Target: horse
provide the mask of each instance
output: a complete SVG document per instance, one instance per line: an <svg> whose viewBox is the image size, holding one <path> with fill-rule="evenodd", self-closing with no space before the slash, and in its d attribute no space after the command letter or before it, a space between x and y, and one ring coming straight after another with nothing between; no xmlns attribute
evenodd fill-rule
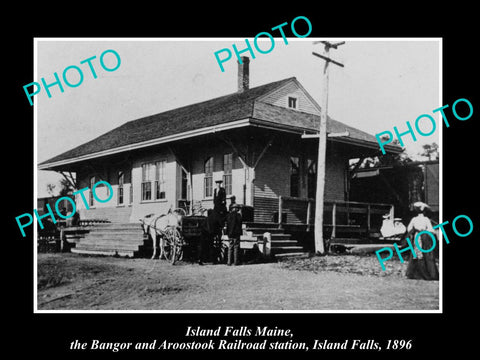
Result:
<svg viewBox="0 0 480 360"><path fill-rule="evenodd" d="M207 220L202 230L204 239L206 243L204 241L202 248L210 248L210 256L215 263L217 261L220 254L218 252L220 248L223 231L225 223L226 214L221 213L213 209L208 209L207 214ZM203 254L198 254L202 257L203 257Z"/></svg>
<svg viewBox="0 0 480 360"><path fill-rule="evenodd" d="M151 259L155 259L157 254L157 247L156 245L158 239L159 244L160 252L159 259L166 258L166 255L164 251L165 242L166 230L170 228L180 228L182 224L182 218L183 216L180 211L170 209L167 214L150 214L146 215L143 219L139 219L142 223L142 228L145 234L149 235L152 240L153 246L153 254Z"/></svg>

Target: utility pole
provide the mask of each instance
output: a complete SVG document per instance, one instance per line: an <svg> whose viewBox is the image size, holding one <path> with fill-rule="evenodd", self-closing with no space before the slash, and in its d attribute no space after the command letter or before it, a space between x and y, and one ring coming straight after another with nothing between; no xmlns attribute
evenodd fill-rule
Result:
<svg viewBox="0 0 480 360"><path fill-rule="evenodd" d="M324 44L324 51L323 55L313 52L312 54L325 60L323 86L323 100L321 110L319 133L319 142L317 166L316 206L315 209L315 225L314 229L315 243L315 252L322 255L325 254L325 250L323 232L324 194L325 192L325 169L326 157L327 131L326 129L327 121L329 70L329 63L331 62L339 66L343 67L344 65L329 58L329 52L330 48L336 49L346 42L341 42L333 44L327 41L320 41L313 44L320 43Z"/></svg>

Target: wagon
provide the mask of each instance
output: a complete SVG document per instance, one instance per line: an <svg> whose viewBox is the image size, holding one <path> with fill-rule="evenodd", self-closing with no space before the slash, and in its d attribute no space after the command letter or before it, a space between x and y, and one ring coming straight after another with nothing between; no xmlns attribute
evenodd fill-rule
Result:
<svg viewBox="0 0 480 360"><path fill-rule="evenodd" d="M200 215L187 215L182 218L182 224L180 230L181 238L181 242L182 246L178 248L178 259L181 259L183 256L184 249L187 248L191 250L196 246L203 236L205 236L205 232L207 221L207 217Z"/></svg>
<svg viewBox="0 0 480 360"><path fill-rule="evenodd" d="M190 257L194 253L199 242L204 237L212 237L212 249L210 249L210 256L214 262L225 263L227 258L228 238L225 234L226 232L225 224L222 225L221 233L217 235L208 233L207 224L208 218L206 209L201 208L193 210L191 215L186 215L186 211L182 208L178 208L172 211L181 216L181 222L176 226L169 226L161 231L163 236L162 248L162 252L167 260L174 264L184 258L185 249L189 253ZM258 243L258 238L249 234L245 232L241 237L241 250L252 250ZM249 215L252 211L249 207L245 207ZM247 220L253 219L253 215L246 216Z"/></svg>
<svg viewBox="0 0 480 360"><path fill-rule="evenodd" d="M175 260L180 260L183 256L184 249L188 249L191 256L195 252L198 244L204 237L212 236L207 230L207 221L208 217L204 215L197 215L187 215L182 217L182 224L179 233L181 238L176 240L182 246L177 246L176 253L177 258ZM219 236L213 236L212 251L210 252L210 256L215 257L214 261L221 263L226 261L226 252L227 244L223 241L223 237ZM173 258L171 262L174 262Z"/></svg>
<svg viewBox="0 0 480 360"><path fill-rule="evenodd" d="M207 220L207 217L202 215L187 215L183 209L176 209L173 211L181 216L181 222L179 226L167 226L162 232L164 240L162 243L162 251L165 256L165 258L173 264L177 261L183 260L184 255L184 251L186 247L192 248L194 245L198 244L202 236L205 236L205 232Z"/></svg>

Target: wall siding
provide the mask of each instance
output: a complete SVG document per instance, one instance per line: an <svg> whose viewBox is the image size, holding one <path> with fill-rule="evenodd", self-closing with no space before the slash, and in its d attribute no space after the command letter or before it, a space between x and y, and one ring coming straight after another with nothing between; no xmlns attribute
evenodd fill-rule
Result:
<svg viewBox="0 0 480 360"><path fill-rule="evenodd" d="M107 219L113 223L125 223L130 222L130 220L132 209L129 205L121 207L112 207L92 208L88 210L82 208L79 213L82 220L97 219Z"/></svg>
<svg viewBox="0 0 480 360"><path fill-rule="evenodd" d="M118 170L104 168L94 172L81 171L77 173L77 180L79 189L89 188L89 190L82 192L88 204L88 209L80 193L75 196L76 206L81 219L107 219L113 222L129 222L132 208L129 205L130 175L125 174L124 191L124 205L118 204ZM113 195L111 199L106 202L99 202L94 199L94 205L90 206L89 202L90 192L90 178L95 175L95 182L102 180L109 182L113 191ZM107 187L102 185L96 188L97 197L103 200L108 198L111 194L107 194Z"/></svg>
<svg viewBox="0 0 480 360"><path fill-rule="evenodd" d="M274 214L278 212L278 196L290 196L290 156L311 157L316 158L316 156L305 154L299 154L302 142L288 146L284 144L282 149L272 147L271 151L267 152L255 171L254 194L255 221L264 222L269 222L273 220ZM345 195L345 166L347 159L346 154L340 149L329 144L327 151L325 190L325 201L338 200L344 200ZM287 222L296 223L301 222L305 218L306 210L303 205L291 201L289 204L285 206L287 214ZM307 198L306 179L300 181L300 198Z"/></svg>
<svg viewBox="0 0 480 360"><path fill-rule="evenodd" d="M274 105L288 108L288 97L292 96L297 98L297 110L303 112L319 115L321 115L317 108L298 85L292 81L263 98L260 100L263 102Z"/></svg>
<svg viewBox="0 0 480 360"><path fill-rule="evenodd" d="M254 197L271 198L278 198L279 195L290 195L290 166L289 159L287 156L277 153L268 152L266 153L257 167L255 172L254 189Z"/></svg>
<svg viewBox="0 0 480 360"><path fill-rule="evenodd" d="M223 169L223 158L224 154L233 153L233 150L226 144L217 143L211 146L200 146L195 149L195 157L193 160L192 171L193 195L194 201L201 201L204 208L213 208L213 198L211 197L206 198L204 195L204 180L205 176L204 167L204 163L209 156L213 156L214 160L214 168L212 176L213 180L213 190L215 187L215 181L223 179L224 172ZM232 161L232 195L235 195L237 203L243 203L243 186L245 182L245 175L243 165L236 155L234 153ZM227 198L231 197L227 194Z"/></svg>
<svg viewBox="0 0 480 360"><path fill-rule="evenodd" d="M289 157L280 153L277 148L273 147L267 151L255 169L254 192L254 220L260 222L269 222L273 221L273 214L278 211L278 195L290 195L290 170Z"/></svg>
<svg viewBox="0 0 480 360"><path fill-rule="evenodd" d="M172 207L176 209L180 188L181 170L174 156L166 147L140 153L133 159L131 175L129 169L125 169L124 205L118 205L118 170L113 165L95 174L99 179L108 179L113 189L114 195L108 203L96 203L93 209L87 210L80 195L75 199L82 219L106 219L117 222L137 222L146 215L152 213L160 214L165 213ZM272 221L274 213L278 211L278 196L290 196L290 156L298 156L303 159L316 157L315 146L308 146L305 141L293 136L276 137L273 144L266 152L254 171L248 167L246 173L243 165L237 156L233 155L232 184L232 195L236 196L237 202L255 206L255 221ZM213 208L213 198L204 198L204 163L208 156L214 156L214 164L213 181L223 178L223 155L234 152L228 145L220 141L206 141L195 145L194 151L191 151L193 200L201 202L204 209ZM345 149L329 143L327 147L326 182L325 200L344 200L344 168L347 157ZM166 159L166 199L147 201L141 201L142 164ZM263 137L258 137L249 144L251 150L258 155L265 145ZM94 173L80 172L78 176L80 188L89 187L89 178ZM303 209L292 210L291 221L298 221L303 215ZM300 197L307 197L306 179L300 181ZM103 199L107 196L104 188L97 188L97 195ZM130 205L130 187L133 183L133 203ZM254 177L253 188L248 184ZM88 201L89 195L87 190L84 194ZM245 180L248 185L244 193Z"/></svg>
<svg viewBox="0 0 480 360"><path fill-rule="evenodd" d="M137 222L146 215L154 213L155 214L162 214L167 213L171 206L175 207L177 206L176 202L177 180L176 175L178 166L172 153L164 148L137 158L133 163L132 179L134 186L134 201L132 205L132 211L130 219L130 222ZM166 182L165 187L165 199L142 201L141 183L142 183L142 164L166 160L165 177ZM155 190L152 186L152 194Z"/></svg>
<svg viewBox="0 0 480 360"><path fill-rule="evenodd" d="M345 200L345 168L347 161L347 157L340 151L328 146L327 149L327 156L325 172L325 201L341 200Z"/></svg>

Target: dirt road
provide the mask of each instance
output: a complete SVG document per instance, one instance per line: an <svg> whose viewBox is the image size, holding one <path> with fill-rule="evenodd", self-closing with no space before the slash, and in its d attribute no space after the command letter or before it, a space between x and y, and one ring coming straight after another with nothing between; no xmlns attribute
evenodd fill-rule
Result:
<svg viewBox="0 0 480 360"><path fill-rule="evenodd" d="M282 263L270 263L229 267L225 265L199 265L188 263L180 263L174 266L164 261L155 260L84 256L73 254L38 254L38 290L37 297L39 310L258 310L433 310L439 307L439 282L410 280L403 276L405 265L393 261L387 272L382 272L375 258L352 256L313 258Z"/></svg>

